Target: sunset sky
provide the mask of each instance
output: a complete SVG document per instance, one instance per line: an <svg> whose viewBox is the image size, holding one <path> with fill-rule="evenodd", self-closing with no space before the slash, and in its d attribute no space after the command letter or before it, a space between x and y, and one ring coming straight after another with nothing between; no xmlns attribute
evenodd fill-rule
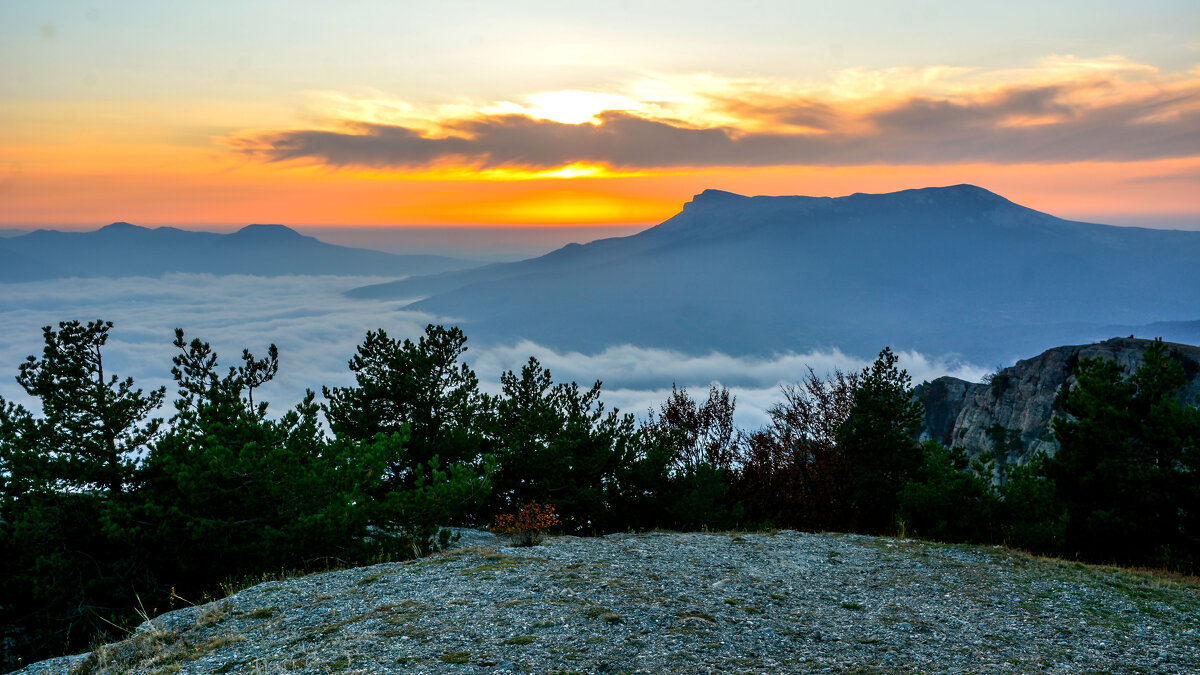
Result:
<svg viewBox="0 0 1200 675"><path fill-rule="evenodd" d="M706 187L752 194L836 195L972 182L1029 206L1061 216L1101 222L1200 229L1200 14L1194 0L970 3L959 2L495 2L302 1L106 2L0 2L0 227L95 227L118 219L145 225L224 226L264 221L295 225L482 224L585 225L658 222Z"/></svg>

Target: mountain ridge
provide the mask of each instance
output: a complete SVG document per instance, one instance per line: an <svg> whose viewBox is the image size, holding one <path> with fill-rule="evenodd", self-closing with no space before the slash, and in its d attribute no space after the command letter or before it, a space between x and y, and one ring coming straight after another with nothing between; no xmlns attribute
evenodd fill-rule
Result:
<svg viewBox="0 0 1200 675"><path fill-rule="evenodd" d="M1200 317L1200 233L1117 227L1064 220L1023 206L982 188L966 184L874 195L859 193L843 197L748 197L715 190L702 191L671 218L638 234L564 247L536 258L353 289L349 297L409 299L408 308L459 319L469 335L488 343L525 339L564 350L595 351L620 343L685 351L766 354L834 347L865 358L885 345L937 355L958 355L978 363L1003 363L1050 345L1107 338L1102 327L1170 321L1189 322Z"/></svg>
<svg viewBox="0 0 1200 675"><path fill-rule="evenodd" d="M162 227L150 228L120 221L90 231L72 232L44 229L0 240L0 272L0 282L17 282L69 277L159 276L170 273L250 274L264 276L295 274L401 275L422 274L472 267L479 263L438 255L402 255L329 244L279 224L252 224L227 234Z"/></svg>

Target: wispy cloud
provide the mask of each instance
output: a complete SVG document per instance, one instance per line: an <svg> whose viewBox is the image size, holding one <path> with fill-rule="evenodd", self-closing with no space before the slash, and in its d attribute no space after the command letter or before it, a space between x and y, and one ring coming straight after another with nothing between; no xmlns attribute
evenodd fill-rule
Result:
<svg viewBox="0 0 1200 675"><path fill-rule="evenodd" d="M414 172L440 166L469 166L478 168L550 169L575 165L599 165L617 170L687 167L987 163L1051 163L1095 160L1127 161L1200 155L1200 76L1196 72L1169 74L1117 57L1089 60L1053 56L1026 70L987 73L958 68L894 69L883 71L847 70L820 84L704 76L646 78L615 92L545 92L510 101L423 108L373 92L361 98L324 92L319 97L328 104L327 124L316 128L248 133L226 140L233 148L267 161L303 161L339 167L353 166Z"/></svg>
<svg viewBox="0 0 1200 675"><path fill-rule="evenodd" d="M262 277L191 275L169 275L161 279L75 279L4 285L0 291L0 397L31 404L13 378L26 355L41 353L41 327L65 320L108 319L115 324L105 351L106 369L123 377L130 376L143 388L166 386L173 395L170 376L173 328L184 327L188 336L209 340L226 366L233 365L244 347L261 356L271 342L280 346L280 376L261 392L276 415L300 400L305 390L353 383L347 362L368 329L384 328L395 338L419 337L427 323L445 320L428 314L399 310L393 301L345 301L342 291L375 280L361 277ZM468 359L479 375L484 390L498 393L500 373L518 369L533 355L549 368L557 381L604 382L604 399L609 406L640 414L664 401L673 383L701 394L711 382L730 387L738 399L738 423L750 429L766 422L766 411L779 397L779 384L798 381L811 365L817 372L862 369L875 355L851 355L835 349L762 358L713 353L698 356L628 345L614 346L594 354L558 351L528 341L512 345L469 345ZM976 381L985 370L956 360L903 351L900 362L917 382L947 373Z"/></svg>
<svg viewBox="0 0 1200 675"><path fill-rule="evenodd" d="M810 369L823 376L838 370L846 372L858 371L869 365L875 356L849 355L836 348L802 353L787 352L769 357L738 356L715 352L698 356L690 356L676 351L624 345L610 347L596 354L558 351L529 341L523 341L514 345L487 348L475 357L474 364L481 376L519 369L533 355L560 381L574 381L589 385L598 379L605 383L604 401L611 406L640 415L662 403L670 394L673 385L687 388L700 398L710 384L728 387L737 399L737 423L745 429L759 428L768 422L767 410L781 399L780 386L800 382ZM989 371L954 358L932 357L911 351L898 352L901 367L907 370L914 384L949 374L970 381L978 381Z"/></svg>
<svg viewBox="0 0 1200 675"><path fill-rule="evenodd" d="M1181 171L1173 173L1154 174L1154 175L1131 178L1127 182L1134 184L1157 183L1200 183L1200 169L1188 171Z"/></svg>

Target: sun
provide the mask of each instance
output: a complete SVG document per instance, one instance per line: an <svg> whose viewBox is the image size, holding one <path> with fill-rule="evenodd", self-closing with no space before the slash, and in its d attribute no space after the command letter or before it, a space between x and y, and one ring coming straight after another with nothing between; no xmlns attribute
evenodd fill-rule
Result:
<svg viewBox="0 0 1200 675"><path fill-rule="evenodd" d="M633 99L616 94L578 90L559 90L528 95L525 99L526 103L522 108L522 112L530 117L568 124L582 124L590 121L604 111L636 111L644 107Z"/></svg>

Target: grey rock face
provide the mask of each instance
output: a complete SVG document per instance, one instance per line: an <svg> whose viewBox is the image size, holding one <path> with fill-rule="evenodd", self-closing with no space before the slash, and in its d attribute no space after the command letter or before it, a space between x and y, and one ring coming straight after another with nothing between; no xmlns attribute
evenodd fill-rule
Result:
<svg viewBox="0 0 1200 675"><path fill-rule="evenodd" d="M945 376L919 386L917 392L925 407L925 423L920 440L936 440L948 447L954 445L954 432L958 416L979 390L988 388L986 384L974 383L949 376Z"/></svg>
<svg viewBox="0 0 1200 675"><path fill-rule="evenodd" d="M926 406L926 421L921 438L964 447L970 457L976 458L985 452L992 452L998 467L1008 464L1023 464L1040 451L1052 456L1059 448L1052 432L1055 399L1061 389L1076 384L1071 371L1081 358L1098 358L1115 360L1129 372L1136 370L1151 339L1114 338L1095 344L1057 347L998 371L987 384L968 383L955 378L943 377L917 387L916 394ZM1181 399L1190 404L1200 398L1200 347L1168 343L1170 354L1183 365L1189 380Z"/></svg>

